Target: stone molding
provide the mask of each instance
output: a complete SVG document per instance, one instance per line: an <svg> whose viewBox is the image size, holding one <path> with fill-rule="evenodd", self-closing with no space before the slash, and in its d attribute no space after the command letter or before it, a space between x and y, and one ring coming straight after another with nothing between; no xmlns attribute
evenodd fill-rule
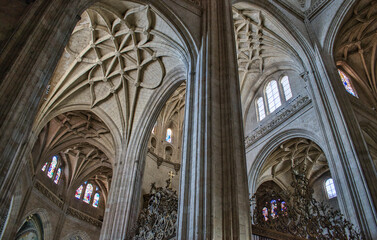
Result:
<svg viewBox="0 0 377 240"><path fill-rule="evenodd" d="M90 216L78 210L71 207L69 207L66 212L67 214L72 216L78 219L89 223L95 226L100 228L102 225L102 221L101 221ZM57 206L61 209L63 210L64 206L64 202L60 199L45 186L39 181L37 180L35 183L35 188L44 195L50 200Z"/></svg>
<svg viewBox="0 0 377 240"><path fill-rule="evenodd" d="M326 4L330 2L329 0L317 0L311 7L304 12L305 16L309 19L313 18Z"/></svg>
<svg viewBox="0 0 377 240"><path fill-rule="evenodd" d="M201 6L201 0L185 0L188 1L198 6Z"/></svg>
<svg viewBox="0 0 377 240"><path fill-rule="evenodd" d="M292 101L287 107L282 109L276 113L278 115L269 121L263 124L252 131L245 139L245 147L247 148L277 127L286 120L302 109L312 101L309 97L310 96L305 96L300 98L300 95L295 98Z"/></svg>
<svg viewBox="0 0 377 240"><path fill-rule="evenodd" d="M70 206L67 210L67 214L72 216L78 219L89 223L97 227L101 228L102 226L102 221L101 221L90 216L78 210L71 207Z"/></svg>
<svg viewBox="0 0 377 240"><path fill-rule="evenodd" d="M152 155L152 158L155 162L156 160L157 168L159 168L162 164L166 165L171 168L174 168L177 174L179 172L181 165L180 163L175 163L165 159L165 158L159 156L151 150L151 148L148 149L148 154Z"/></svg>
<svg viewBox="0 0 377 240"><path fill-rule="evenodd" d="M61 199L60 199L52 192L45 186L39 181L36 181L35 184L35 188L44 195L50 200L57 206L61 209L63 209L64 203Z"/></svg>

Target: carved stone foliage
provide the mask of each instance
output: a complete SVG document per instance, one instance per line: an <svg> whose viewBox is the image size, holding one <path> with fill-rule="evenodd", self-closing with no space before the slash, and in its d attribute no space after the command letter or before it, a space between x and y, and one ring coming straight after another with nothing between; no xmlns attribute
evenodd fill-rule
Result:
<svg viewBox="0 0 377 240"><path fill-rule="evenodd" d="M260 192L259 196L263 196L268 199L276 199L280 198L285 199L284 206L275 206L275 202L271 203L271 207L267 208L264 201L257 200L257 205L254 211L254 223L258 230L259 235L267 237L274 237L274 239L352 239L363 239L362 234L356 230L352 224L344 218L340 212L331 208L327 205L312 198L313 191L308 183L307 174L303 172L292 170L292 187L294 190L293 194L271 190L267 188ZM272 211L277 213L272 218ZM263 213L267 210L267 215Z"/></svg>
<svg viewBox="0 0 377 240"><path fill-rule="evenodd" d="M168 179L166 188L157 187L153 183L151 187L150 194L144 195L144 204L145 206L141 212L138 219L136 229L136 235L131 239L136 240L140 240L155 239L162 240L175 239L176 233L178 203L177 193L169 188L170 182Z"/></svg>
<svg viewBox="0 0 377 240"><path fill-rule="evenodd" d="M301 61L296 51L289 42L289 34L285 31L283 26L279 25L277 21L273 21L273 17L268 15L264 10L249 6L245 3L236 3L233 8L233 14L236 42L238 64L241 92L241 96L243 111L249 107L250 101L262 83L261 80L271 74L270 69L284 66L291 69L295 69L301 72L303 71Z"/></svg>
<svg viewBox="0 0 377 240"><path fill-rule="evenodd" d="M357 89L360 99L363 99L366 104L377 109L377 81L376 77L377 71L376 55L377 51L377 5L376 1L368 0L361 0L354 6L349 17L347 17L341 28L335 41L335 46L334 50L335 60L340 67L352 78L353 82Z"/></svg>
<svg viewBox="0 0 377 240"><path fill-rule="evenodd" d="M62 57L51 81L51 90L42 110L46 112L53 110L59 106L80 104L89 108L99 107L109 115L117 126L121 134L130 132L137 113L137 109L145 104L145 100L153 91L161 85L167 71L186 62L185 51L182 47L176 34L154 11L150 6L124 1L113 1L105 5L100 3L95 4L84 12L71 37L66 47L66 52Z"/></svg>

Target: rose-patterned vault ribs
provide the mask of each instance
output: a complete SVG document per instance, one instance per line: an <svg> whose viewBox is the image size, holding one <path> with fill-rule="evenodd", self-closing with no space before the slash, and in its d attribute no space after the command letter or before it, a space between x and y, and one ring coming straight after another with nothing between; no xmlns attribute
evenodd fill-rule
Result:
<svg viewBox="0 0 377 240"><path fill-rule="evenodd" d="M143 5L124 1L119 8L114 8L111 4L107 5L96 3L82 14L81 19L75 28L67 45L63 56L51 81L51 91L40 111L51 111L59 107L80 104L89 109L100 109L112 116L114 122L119 128L119 132L126 135L126 140L130 136L133 125L137 120L138 112L153 91L161 85L166 74L170 69L183 68L187 62L185 49L180 45L179 40L173 31L162 21L157 13L147 5Z"/></svg>

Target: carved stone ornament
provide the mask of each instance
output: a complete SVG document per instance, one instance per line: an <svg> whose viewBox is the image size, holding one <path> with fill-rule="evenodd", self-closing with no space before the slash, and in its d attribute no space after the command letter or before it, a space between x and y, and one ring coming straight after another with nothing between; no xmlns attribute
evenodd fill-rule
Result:
<svg viewBox="0 0 377 240"><path fill-rule="evenodd" d="M319 202L312 197L313 189L309 187L307 178L297 170L292 170L292 176L293 180L292 185L294 192L293 194L283 193L279 193L270 189L265 189L257 195L257 204L254 213L254 220L253 233L262 236L277 239L356 239L363 239L362 234L356 230L352 224L344 218L340 211L335 210L322 202ZM274 201L266 203L266 199ZM284 202L280 199L287 200Z"/></svg>
<svg viewBox="0 0 377 240"><path fill-rule="evenodd" d="M311 99L307 96L302 97L299 95L290 102L292 103L288 105L287 108L284 108L277 112L276 111L277 116L272 119L261 126L252 131L245 139L245 146L246 148L250 146L268 133L270 132L277 127L287 119L289 118L306 106L310 103L311 103Z"/></svg>
<svg viewBox="0 0 377 240"><path fill-rule="evenodd" d="M144 196L144 207L139 216L135 230L136 233L132 239L135 240L154 240L156 239L161 240L176 239L177 212L178 208L178 200L177 193L167 186L171 185L170 184L170 179L168 179L166 188L158 187L156 189L155 183L152 183L150 193L145 195Z"/></svg>

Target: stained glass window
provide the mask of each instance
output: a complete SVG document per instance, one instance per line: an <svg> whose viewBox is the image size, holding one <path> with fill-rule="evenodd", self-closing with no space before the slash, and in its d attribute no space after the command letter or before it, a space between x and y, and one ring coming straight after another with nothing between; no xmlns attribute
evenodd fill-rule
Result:
<svg viewBox="0 0 377 240"><path fill-rule="evenodd" d="M48 163L47 161L42 168L42 171L45 171L47 167Z"/></svg>
<svg viewBox="0 0 377 240"><path fill-rule="evenodd" d="M268 219L268 208L266 207L264 207L262 211L263 217L264 215L264 220L267 221Z"/></svg>
<svg viewBox="0 0 377 240"><path fill-rule="evenodd" d="M287 209L286 204L283 200L281 203L281 210L282 212L286 212Z"/></svg>
<svg viewBox="0 0 377 240"><path fill-rule="evenodd" d="M327 193L329 199L333 198L337 196L334 183L332 178L329 178L327 181L326 179L325 186Z"/></svg>
<svg viewBox="0 0 377 240"><path fill-rule="evenodd" d="M269 82L266 88L266 93L268 104L269 112L271 113L277 109L281 104L279 92L278 88L277 83L274 79L273 81Z"/></svg>
<svg viewBox="0 0 377 240"><path fill-rule="evenodd" d="M57 184L60 178L61 172L61 168L59 168L56 174L55 178L54 183Z"/></svg>
<svg viewBox="0 0 377 240"><path fill-rule="evenodd" d="M259 99L258 97L257 104L258 112L259 116L259 120L261 120L265 118L265 112L263 99L261 96Z"/></svg>
<svg viewBox="0 0 377 240"><path fill-rule="evenodd" d="M345 73L339 69L338 70L339 74L346 90L347 92L356 97L357 97L356 91L353 89L351 81L347 75Z"/></svg>
<svg viewBox="0 0 377 240"><path fill-rule="evenodd" d="M277 205L276 200L272 200L271 203L271 216L274 220L276 218L278 214L277 209Z"/></svg>
<svg viewBox="0 0 377 240"><path fill-rule="evenodd" d="M78 199L82 198L81 197L82 192L83 188L83 185L82 185L76 190L75 197Z"/></svg>
<svg viewBox="0 0 377 240"><path fill-rule="evenodd" d="M94 196L93 204L91 204L95 207L99 207L98 206L100 195L99 193L96 193Z"/></svg>
<svg viewBox="0 0 377 240"><path fill-rule="evenodd" d="M292 96L292 94L289 81L288 76L284 76L281 81L281 82L283 89L285 97L286 100L290 99Z"/></svg>
<svg viewBox="0 0 377 240"><path fill-rule="evenodd" d="M93 191L93 187L92 184L88 183L90 184L87 184L85 194L83 200L84 202L89 204L90 202Z"/></svg>
<svg viewBox="0 0 377 240"><path fill-rule="evenodd" d="M170 143L171 143L172 139L172 131L169 127L167 130L166 137L166 141Z"/></svg>
<svg viewBox="0 0 377 240"><path fill-rule="evenodd" d="M49 169L47 175L50 178L52 178L56 167L57 165L57 156L53 156Z"/></svg>

